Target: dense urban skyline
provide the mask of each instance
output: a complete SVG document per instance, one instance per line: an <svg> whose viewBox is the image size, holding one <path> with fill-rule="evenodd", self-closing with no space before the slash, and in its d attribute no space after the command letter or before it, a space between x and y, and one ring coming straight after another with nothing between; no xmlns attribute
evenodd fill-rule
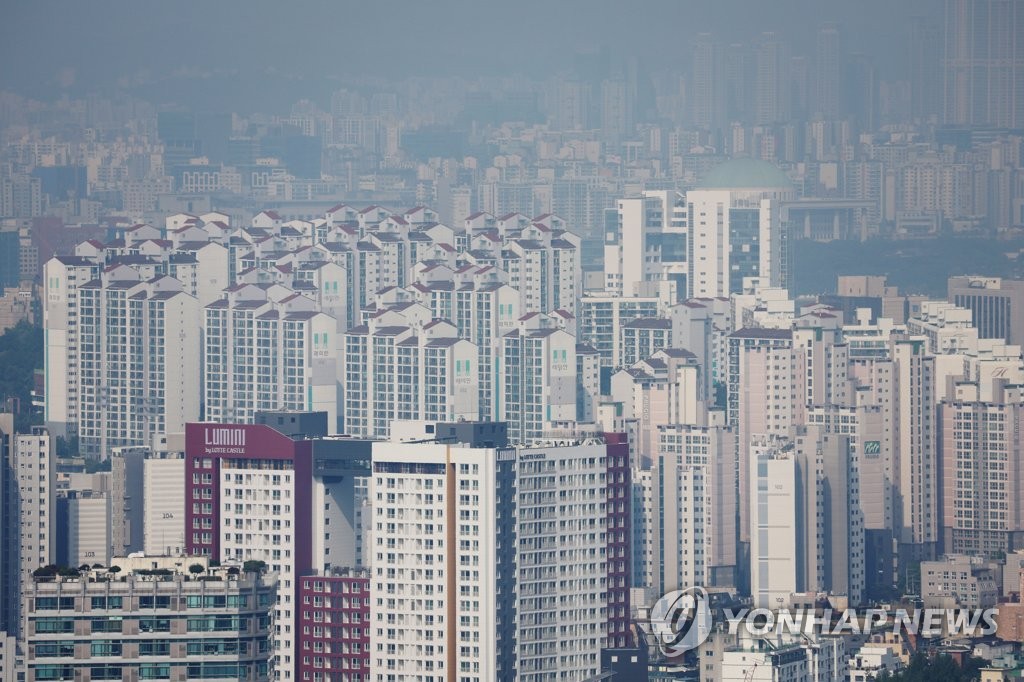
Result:
<svg viewBox="0 0 1024 682"><path fill-rule="evenodd" d="M0 9L0 294L0 682L120 680L244 680L248 682L871 682L1020 679L1024 668L1024 0L560 2L376 2L60 3L47 0Z"/></svg>
<svg viewBox="0 0 1024 682"><path fill-rule="evenodd" d="M49 2L15 5L6 12L5 40L0 56L23 67L0 74L0 87L33 97L54 97L61 93L109 92L121 83L146 93L143 84L171 85L169 92L148 91L148 95L181 98L185 90L173 76L200 78L237 75L249 82L269 77L269 89L260 90L274 100L289 96L296 90L273 91L288 79L304 79L308 98L321 99L329 94L330 82L365 77L527 76L537 78L572 67L573 55L607 49L617 58L638 56L649 70L673 69L691 63L690 45L698 33L710 32L726 43L750 43L763 31L776 31L802 55L814 52L814 33L822 22L840 22L856 51L875 56L888 78L907 79L905 35L913 16L928 16L941 21L941 3L919 0L897 3L790 0L768 3L656 0L634 7L615 2L594 3L576 0L554 3L531 0L508 7L496 3L447 0L437 3L371 2L316 2L295 9L270 2L224 3L188 12L156 2L140 7L130 2L112 2L94 6ZM268 42L262 47L243 48L241 38ZM58 12L62 21L49 21Z"/></svg>

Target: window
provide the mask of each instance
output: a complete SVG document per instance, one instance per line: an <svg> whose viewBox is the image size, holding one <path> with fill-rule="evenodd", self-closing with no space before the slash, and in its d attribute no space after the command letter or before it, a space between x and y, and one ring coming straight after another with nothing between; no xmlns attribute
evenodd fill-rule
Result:
<svg viewBox="0 0 1024 682"><path fill-rule="evenodd" d="M143 596L139 598L139 608L170 608L170 596Z"/></svg>
<svg viewBox="0 0 1024 682"><path fill-rule="evenodd" d="M139 620L139 628L140 632L170 632L170 619L164 618L144 618Z"/></svg>
<svg viewBox="0 0 1024 682"><path fill-rule="evenodd" d="M161 664L150 664L144 663L139 666L139 679L147 680L166 679L170 679L170 666Z"/></svg>
<svg viewBox="0 0 1024 682"><path fill-rule="evenodd" d="M37 633L74 633L74 619L70 618L40 618L35 621L35 629Z"/></svg>
<svg viewBox="0 0 1024 682"><path fill-rule="evenodd" d="M95 657L110 656L122 656L122 645L120 641L116 640L100 640L91 642L91 655Z"/></svg>
<svg viewBox="0 0 1024 682"><path fill-rule="evenodd" d="M59 641L57 642L50 642L40 643L35 645L35 658L62 657L73 657L75 654L75 645L73 641Z"/></svg>
<svg viewBox="0 0 1024 682"><path fill-rule="evenodd" d="M122 609L122 597L118 596L112 596L110 597L91 597L91 605L92 609Z"/></svg>

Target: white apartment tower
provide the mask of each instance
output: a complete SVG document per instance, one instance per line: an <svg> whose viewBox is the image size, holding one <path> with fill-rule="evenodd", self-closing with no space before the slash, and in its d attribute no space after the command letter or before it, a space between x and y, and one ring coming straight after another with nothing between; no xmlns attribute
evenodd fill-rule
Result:
<svg viewBox="0 0 1024 682"><path fill-rule="evenodd" d="M113 447L147 445L156 434L183 431L186 422L198 419L199 371L199 301L182 290L181 283L170 277L159 277L143 282L137 270L124 266L111 266L100 277L78 287L76 311L78 323L78 390L80 448L83 452L94 457L107 458Z"/></svg>
<svg viewBox="0 0 1024 682"><path fill-rule="evenodd" d="M43 299L45 346L46 405L46 423L54 437L66 435L77 428L79 416L78 390L79 386L79 337L78 288L98 277L100 266L93 261L80 256L55 256L44 265L45 286Z"/></svg>
<svg viewBox="0 0 1024 682"><path fill-rule="evenodd" d="M206 420L224 423L253 423L256 412L277 410L326 411L329 425L336 425L338 413L337 358L337 323L332 317L317 311L314 301L297 294L289 294L276 301L263 287L240 285L227 290L225 297L205 308L204 371L203 394Z"/></svg>
<svg viewBox="0 0 1024 682"><path fill-rule="evenodd" d="M349 434L364 437L388 437L393 420L422 420L439 422L476 419L479 413L477 376L488 370L478 367L479 355L476 344L459 337L455 326L444 320L430 320L424 307L413 305L400 312L392 310L380 311L365 324L350 329L345 336L344 429Z"/></svg>
<svg viewBox="0 0 1024 682"><path fill-rule="evenodd" d="M520 320L517 328L501 338L501 354L497 380L498 412L501 420L509 423L509 440L520 445L541 438L552 421L574 421L576 417L577 384L576 379L576 341L574 336L563 330L554 328L546 317L539 315L527 315Z"/></svg>
<svg viewBox="0 0 1024 682"><path fill-rule="evenodd" d="M803 524L798 487L799 471L792 443L778 436L765 436L751 441L750 457L752 469L749 486L746 490L751 499L750 552L751 592L756 608L779 608L790 604L791 595L799 590L799 558L802 554Z"/></svg>
<svg viewBox="0 0 1024 682"><path fill-rule="evenodd" d="M578 236L552 225L536 222L525 225L515 239L509 239L500 253L500 266L508 275L508 283L520 293L520 310L527 312L544 312L561 309L575 315L582 281L582 268L579 258L580 240Z"/></svg>
<svg viewBox="0 0 1024 682"><path fill-rule="evenodd" d="M605 554L606 449L603 444L526 449L476 447L435 443L374 443L370 494L373 508L371 658L374 680L396 682L458 680L586 680L600 672L600 652L606 632L605 598L607 562Z"/></svg>
<svg viewBox="0 0 1024 682"><path fill-rule="evenodd" d="M632 444L639 461L649 460L657 455L660 427L667 424L704 424L706 416L705 405L701 398L700 370L692 353L679 348L666 348L635 364L612 375L610 390L612 401L620 407L622 419L635 422L635 437Z"/></svg>
<svg viewBox="0 0 1024 682"><path fill-rule="evenodd" d="M896 509L896 527L901 559L912 561L934 559L939 536L939 464L936 452L936 387L935 382L936 362L935 357L927 353L926 342L922 337L907 337L890 341L896 391L894 404L897 463L898 496L899 502Z"/></svg>
<svg viewBox="0 0 1024 682"><path fill-rule="evenodd" d="M474 268L478 273L451 272L451 279L415 283L409 288L421 304L428 307L433 318L451 321L457 328L459 337L470 341L478 347L478 357L476 365L479 369L479 418L483 420L497 420L497 401L494 394L494 381L500 337L514 329L520 316L521 299L518 291L502 282L494 268Z"/></svg>
<svg viewBox="0 0 1024 682"><path fill-rule="evenodd" d="M514 483L514 451L457 447L440 444L379 443L373 446L373 474L369 485L372 511L371 588L371 665L376 680L441 682L452 678L476 681L510 679L515 670L515 627L514 612L515 556L513 487Z"/></svg>
<svg viewBox="0 0 1024 682"><path fill-rule="evenodd" d="M800 428L792 439L775 436L756 437L751 446L751 546L750 559L751 591L757 607L778 608L790 605L791 594L807 592L827 592L848 597L852 606L862 602L865 578L865 556L863 514L861 508L858 458L847 435L824 434L816 427Z"/></svg>
<svg viewBox="0 0 1024 682"><path fill-rule="evenodd" d="M788 287L788 227L783 220L781 202L794 198L792 184L782 171L767 162L741 158L725 162L708 174L696 189L687 192L686 197L689 212L687 297L718 297L743 292L743 278L759 277L768 287Z"/></svg>
<svg viewBox="0 0 1024 682"><path fill-rule="evenodd" d="M659 426L660 453L652 470L653 544L661 559L655 561L656 573L647 583L659 594L694 586L736 586L736 472L733 462L736 436L723 426L669 425Z"/></svg>
<svg viewBox="0 0 1024 682"><path fill-rule="evenodd" d="M728 359L727 422L737 431L737 467L739 478L739 490L749 490L753 478L750 472L753 456L750 448L755 437L766 436L787 437L793 425L801 398L796 357L793 348L793 332L789 330L751 328L739 330L728 337L729 351ZM739 531L741 543L750 542L752 527L751 496L741 495L739 501Z"/></svg>
<svg viewBox="0 0 1024 682"><path fill-rule="evenodd" d="M108 491L88 490L70 490L61 501L67 520L66 561L69 566L91 565L98 563L107 566L111 558L113 541L111 523L111 496Z"/></svg>
<svg viewBox="0 0 1024 682"><path fill-rule="evenodd" d="M663 304L658 297L620 296L599 291L581 298L578 329L579 341L591 346L599 352L601 368L618 368L617 359L622 357L620 330L624 324L640 318L651 318L659 316Z"/></svg>
<svg viewBox="0 0 1024 682"><path fill-rule="evenodd" d="M33 427L30 433L13 436L13 459L12 466L17 482L17 503L20 521L19 575L22 585L31 580L31 573L36 569L56 562L56 546L57 532L55 494L55 455L51 436L44 427Z"/></svg>
<svg viewBox="0 0 1024 682"><path fill-rule="evenodd" d="M653 281L669 282L674 285L677 298L685 297L687 290L687 214L686 197L678 192L666 190L644 192L639 196L620 199L617 204L617 230L606 235L605 252L605 290L619 296L631 297L642 295L642 283Z"/></svg>

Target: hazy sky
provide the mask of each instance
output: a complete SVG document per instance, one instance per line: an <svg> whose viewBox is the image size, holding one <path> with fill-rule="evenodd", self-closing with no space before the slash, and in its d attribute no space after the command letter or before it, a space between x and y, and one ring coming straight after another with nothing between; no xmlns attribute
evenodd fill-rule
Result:
<svg viewBox="0 0 1024 682"><path fill-rule="evenodd" d="M905 23L912 14L928 14L940 21L942 0L504 0L368 0L294 0L203 1L99 0L94 2L39 0L7 0L0 11L0 88L38 97L50 97L66 89L73 93L141 83L173 90L176 83L194 79L223 80L230 74L247 87L259 88L261 83L291 82L300 93L304 82L312 97L320 96L326 82L364 74L388 76L433 75L524 74L537 77L564 69L577 51L607 46L614 54L639 56L650 70L685 69L691 36L707 30L726 41L745 41L765 30L775 30L792 40L797 51L813 49L813 32L821 22L833 20L843 23L849 51L875 54L883 76L900 75ZM267 94L291 97L291 93L272 91Z"/></svg>

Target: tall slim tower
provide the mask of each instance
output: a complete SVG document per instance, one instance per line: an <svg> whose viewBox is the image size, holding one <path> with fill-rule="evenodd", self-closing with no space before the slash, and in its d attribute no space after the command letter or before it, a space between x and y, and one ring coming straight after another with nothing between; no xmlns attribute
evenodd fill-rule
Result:
<svg viewBox="0 0 1024 682"><path fill-rule="evenodd" d="M714 129L721 125L724 112L724 91L721 75L721 46L714 42L710 34L702 33L696 39L693 49L692 80L691 91L689 99L691 107L691 121L697 128Z"/></svg>
<svg viewBox="0 0 1024 682"><path fill-rule="evenodd" d="M945 0L944 61L944 121L948 124L1018 128L1024 126L1024 0Z"/></svg>
<svg viewBox="0 0 1024 682"><path fill-rule="evenodd" d="M788 46L779 40L774 33L767 32L762 34L757 47L755 61L754 124L761 125L787 121L790 116L790 63Z"/></svg>
<svg viewBox="0 0 1024 682"><path fill-rule="evenodd" d="M837 25L830 23L825 25L818 31L816 43L816 60L812 92L811 115L827 120L836 120L840 118L840 90L842 70L842 51L840 31Z"/></svg>
<svg viewBox="0 0 1024 682"><path fill-rule="evenodd" d="M914 119L924 119L940 113L942 106L942 68L941 41L942 37L939 27L929 17L913 17L909 33L909 72L911 92L911 109Z"/></svg>

